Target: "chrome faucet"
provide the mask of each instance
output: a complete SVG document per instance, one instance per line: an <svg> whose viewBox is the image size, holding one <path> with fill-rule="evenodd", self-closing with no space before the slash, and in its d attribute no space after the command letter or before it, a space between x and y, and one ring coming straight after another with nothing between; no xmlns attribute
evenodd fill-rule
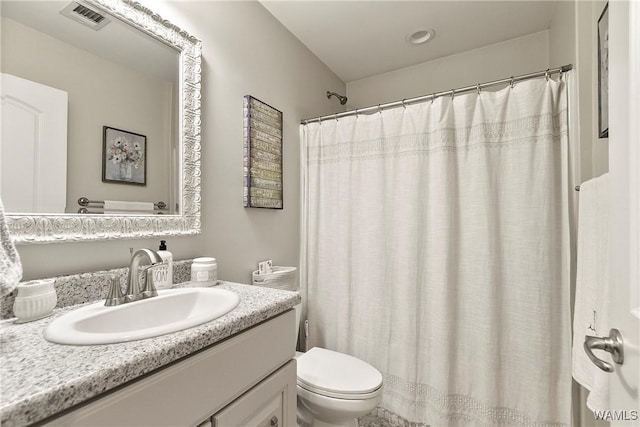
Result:
<svg viewBox="0 0 640 427"><path fill-rule="evenodd" d="M155 266L164 262L160 256L154 250L148 249L139 249L133 253L130 264L126 289L124 297L124 302L130 302L145 298L149 298L157 295L151 274L151 269ZM151 265L144 269L144 284L143 288L140 287L139 278L140 273L139 268L141 259L146 256Z"/></svg>
<svg viewBox="0 0 640 427"><path fill-rule="evenodd" d="M114 306L138 300L157 296L157 291L154 284L151 270L164 262L160 256L155 251L148 249L141 249L132 254L131 263L129 269L127 282L127 286L124 296L120 286L120 281L116 275L112 274L108 274L111 278L111 286L107 297L105 301L105 306ZM139 278L140 274L139 269L141 258L146 256L151 264L143 269L144 277L144 286L140 288Z"/></svg>
<svg viewBox="0 0 640 427"><path fill-rule="evenodd" d="M120 281L117 275L113 274L105 274L111 278L111 286L107 297L105 301L105 306L115 306L134 301L153 297L158 295L153 280L152 269L164 263L161 257L154 251L150 249L139 249L132 255L129 270L125 294L123 295L120 285ZM140 271L140 260L146 256L151 264ZM142 288L140 287L139 278L142 271L145 280Z"/></svg>

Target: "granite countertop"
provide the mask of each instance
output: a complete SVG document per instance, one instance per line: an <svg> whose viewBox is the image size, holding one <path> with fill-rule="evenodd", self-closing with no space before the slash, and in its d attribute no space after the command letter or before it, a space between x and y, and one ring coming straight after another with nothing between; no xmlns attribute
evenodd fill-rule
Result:
<svg viewBox="0 0 640 427"><path fill-rule="evenodd" d="M56 310L51 317L28 323L15 324L13 320L0 321L0 377L2 383L0 393L0 424L5 427L20 426L37 422L186 356L196 351L207 347L287 310L300 302L298 293L221 281L218 287L236 292L241 300L238 306L228 314L205 324L163 336L124 343L89 346L72 346L50 343L43 338L43 331L53 320L77 307L69 307Z"/></svg>

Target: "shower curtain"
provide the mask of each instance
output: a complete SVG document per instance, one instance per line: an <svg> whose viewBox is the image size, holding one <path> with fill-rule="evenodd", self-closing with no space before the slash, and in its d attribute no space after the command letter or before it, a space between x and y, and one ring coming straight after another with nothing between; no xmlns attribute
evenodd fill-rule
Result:
<svg viewBox="0 0 640 427"><path fill-rule="evenodd" d="M567 100L565 82L541 79L519 83L499 91L440 97L435 100L364 115L312 122L301 126L302 192L301 280L311 344L350 354L367 361L383 373L384 393L377 413L395 425L466 426L553 426L570 424L570 348Z"/></svg>

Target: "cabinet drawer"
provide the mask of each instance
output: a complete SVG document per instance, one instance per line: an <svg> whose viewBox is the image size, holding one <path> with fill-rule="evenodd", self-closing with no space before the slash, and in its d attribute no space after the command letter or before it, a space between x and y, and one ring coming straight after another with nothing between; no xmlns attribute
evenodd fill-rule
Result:
<svg viewBox="0 0 640 427"><path fill-rule="evenodd" d="M214 416L213 421L214 427L280 427L295 426L296 420L296 362L293 360L268 377L255 387L243 395Z"/></svg>
<svg viewBox="0 0 640 427"><path fill-rule="evenodd" d="M72 408L70 412L51 420L45 426L148 426L195 426L210 417L280 367L292 359L295 353L295 315L292 309L278 316L194 355L109 393L89 403Z"/></svg>

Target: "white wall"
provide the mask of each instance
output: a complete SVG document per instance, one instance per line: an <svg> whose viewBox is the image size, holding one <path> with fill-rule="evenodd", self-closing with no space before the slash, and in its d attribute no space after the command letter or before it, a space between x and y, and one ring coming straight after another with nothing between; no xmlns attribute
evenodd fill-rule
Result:
<svg viewBox="0 0 640 427"><path fill-rule="evenodd" d="M360 108L451 89L462 87L546 69L548 65L548 31L540 32L465 52L430 61L371 77L347 83L348 108Z"/></svg>
<svg viewBox="0 0 640 427"><path fill-rule="evenodd" d="M329 88L345 90L345 85L336 76L257 2L152 2L148 6L159 9L163 17L173 21L201 39L203 44L202 85L202 235L193 237L174 237L167 240L175 259L207 255L217 257L220 279L248 282L258 260L272 258L277 265L297 265L299 249L299 123L301 119L334 112L335 104L326 98L325 91ZM284 170L284 210L246 209L242 206L243 110L242 97L248 93L284 112L283 164ZM26 278L39 277L127 265L130 247L157 247L156 240L145 239L87 243L75 243L40 245L20 245L18 249L23 261Z"/></svg>
<svg viewBox="0 0 640 427"><path fill-rule="evenodd" d="M168 149L171 136L173 83L155 78L119 64L109 61L12 20L2 18L2 71L23 78L65 91L69 94L68 116L67 199L66 212L75 213L79 207L77 203L78 198L83 196L93 200L164 201L169 204L169 181L168 174L170 154ZM147 136L147 186L124 185L102 182L102 145L103 129L105 125Z"/></svg>
<svg viewBox="0 0 640 427"><path fill-rule="evenodd" d="M557 1L554 6L552 18L549 28L549 46L548 50L549 56L549 67L553 68L568 64L575 64L576 58L576 4L572 1Z"/></svg>

